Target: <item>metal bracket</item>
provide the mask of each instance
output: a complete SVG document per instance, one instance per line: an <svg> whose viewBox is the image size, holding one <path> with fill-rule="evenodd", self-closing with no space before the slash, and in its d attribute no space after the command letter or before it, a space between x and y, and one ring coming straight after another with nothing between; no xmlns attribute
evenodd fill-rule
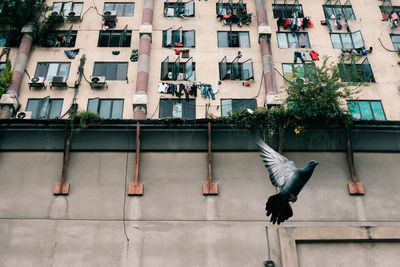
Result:
<svg viewBox="0 0 400 267"><path fill-rule="evenodd" d="M54 186L54 189L53 194L56 195L69 195L70 183L66 183L69 160L70 149L71 133L71 126L68 120L65 127L65 136L64 151L63 164L61 181Z"/></svg>
<svg viewBox="0 0 400 267"><path fill-rule="evenodd" d="M129 183L128 188L128 195L131 196L142 196L144 187L143 183L138 183L139 177L139 172L140 152L140 124L141 123L137 122L136 127L136 163L135 172L134 183Z"/></svg>
<svg viewBox="0 0 400 267"><path fill-rule="evenodd" d="M349 127L346 131L347 139L347 155L348 163L352 180L352 181L353 182L348 184L349 192L350 195L364 195L364 190L363 185L361 182L357 182L357 179L355 171L354 162L354 157L353 153L351 139L350 131Z"/></svg>
<svg viewBox="0 0 400 267"><path fill-rule="evenodd" d="M208 183L204 183L203 186L203 195L218 195L218 184L216 183L212 183L212 164L211 145L211 122L208 122L208 175Z"/></svg>

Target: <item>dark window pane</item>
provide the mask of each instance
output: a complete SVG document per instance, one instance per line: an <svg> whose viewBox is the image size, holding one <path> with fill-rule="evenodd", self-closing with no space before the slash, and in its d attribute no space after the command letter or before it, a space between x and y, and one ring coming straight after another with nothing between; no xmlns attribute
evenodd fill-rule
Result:
<svg viewBox="0 0 400 267"><path fill-rule="evenodd" d="M88 102L88 106L87 111L89 111L93 113L98 113L99 99L100 98L96 98L92 99L89 99Z"/></svg>
<svg viewBox="0 0 400 267"><path fill-rule="evenodd" d="M112 110L111 119L122 119L123 113L123 105L124 101L122 100L113 100L113 105Z"/></svg>
<svg viewBox="0 0 400 267"><path fill-rule="evenodd" d="M106 66L106 70L105 77L106 75L106 80L116 80L117 76L117 63L107 63Z"/></svg>
<svg viewBox="0 0 400 267"><path fill-rule="evenodd" d="M39 103L38 114L38 119L46 119L48 116L50 101L50 97L46 97L42 99L41 99Z"/></svg>
<svg viewBox="0 0 400 267"><path fill-rule="evenodd" d="M107 47L109 46L110 36L110 32L105 32L101 31L99 35L99 39L98 44L99 47Z"/></svg>
<svg viewBox="0 0 400 267"><path fill-rule="evenodd" d="M48 63L38 63L37 66L35 74L35 77L46 77L48 65Z"/></svg>
<svg viewBox="0 0 400 267"><path fill-rule="evenodd" d="M111 38L110 42L109 47L118 47L120 46L120 42L121 34L120 32L114 32L111 34Z"/></svg>
<svg viewBox="0 0 400 267"><path fill-rule="evenodd" d="M348 101L347 104L348 104L348 108L350 113L353 117L353 118L357 119L361 119L361 115L358 105L359 104L355 101Z"/></svg>
<svg viewBox="0 0 400 267"><path fill-rule="evenodd" d="M196 103L195 100L192 99L188 101L182 101L183 107L183 118L190 119L195 119L196 117L195 111L196 111L195 107Z"/></svg>
<svg viewBox="0 0 400 267"><path fill-rule="evenodd" d="M159 116L161 118L165 118L172 117L172 100L170 99L160 99Z"/></svg>
<svg viewBox="0 0 400 267"><path fill-rule="evenodd" d="M127 80L127 73L128 63L118 63L116 76L116 80Z"/></svg>
<svg viewBox="0 0 400 267"><path fill-rule="evenodd" d="M122 38L121 48L122 47L130 47L131 41L131 31L128 31L126 35L126 38L124 39Z"/></svg>
<svg viewBox="0 0 400 267"><path fill-rule="evenodd" d="M61 116L62 107L63 103L63 100L61 99L53 99L51 100L50 101L50 108L48 116L49 119L53 119Z"/></svg>
<svg viewBox="0 0 400 267"><path fill-rule="evenodd" d="M107 99L104 99L100 100L99 116L103 117L101 118L109 119L111 115L111 102L112 100Z"/></svg>
<svg viewBox="0 0 400 267"><path fill-rule="evenodd" d="M378 120L386 120L382 105L380 101L372 101L370 102L374 115L375 119Z"/></svg>
<svg viewBox="0 0 400 267"><path fill-rule="evenodd" d="M38 115L38 110L40 102L40 99L28 99L27 108L26 106L26 111L31 111L32 113L32 117L33 119L37 119Z"/></svg>
<svg viewBox="0 0 400 267"><path fill-rule="evenodd" d="M106 63L95 63L94 66L93 76L106 76Z"/></svg>

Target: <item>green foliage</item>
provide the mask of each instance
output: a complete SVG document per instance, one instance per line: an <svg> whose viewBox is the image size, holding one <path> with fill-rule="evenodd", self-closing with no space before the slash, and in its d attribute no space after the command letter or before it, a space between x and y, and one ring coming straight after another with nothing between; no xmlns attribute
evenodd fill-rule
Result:
<svg viewBox="0 0 400 267"><path fill-rule="evenodd" d="M355 88L366 83L360 82L342 82L340 72L338 66L328 62L328 58L324 58L321 66L316 66L316 71L309 76L306 80L301 79L295 76L295 81L286 83L286 89L288 96L286 102L288 108L288 112L291 116L295 117L299 124L310 123L324 123L347 124L352 122L351 117L343 106L346 100L350 98L358 92Z"/></svg>
<svg viewBox="0 0 400 267"><path fill-rule="evenodd" d="M13 75L11 68L11 62L8 60L6 64L6 68L1 71L0 74L0 96L4 93L11 84Z"/></svg>
<svg viewBox="0 0 400 267"><path fill-rule="evenodd" d="M98 114L88 111L81 111L72 116L71 121L74 124L79 125L80 128L86 128L97 124L102 121L102 119Z"/></svg>
<svg viewBox="0 0 400 267"><path fill-rule="evenodd" d="M38 25L37 39L37 43L42 46L53 46L53 44L49 44L47 43L49 38L52 34L54 35L57 30L64 25L64 18L62 14L53 15L53 14L43 19ZM50 38L55 40L55 35L54 38Z"/></svg>

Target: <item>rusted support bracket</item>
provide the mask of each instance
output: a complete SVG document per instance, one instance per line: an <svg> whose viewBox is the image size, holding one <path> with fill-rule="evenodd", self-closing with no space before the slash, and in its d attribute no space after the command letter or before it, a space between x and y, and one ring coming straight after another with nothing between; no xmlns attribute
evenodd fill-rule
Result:
<svg viewBox="0 0 400 267"><path fill-rule="evenodd" d="M140 124L141 123L137 122L136 127L136 165L135 170L134 183L129 183L128 190L128 195L131 196L142 196L144 187L143 183L138 183L139 177L139 172L140 152Z"/></svg>
<svg viewBox="0 0 400 267"><path fill-rule="evenodd" d="M352 148L351 137L351 133L349 128L348 127L346 131L347 139L347 155L348 163L352 180L352 183L349 183L348 186L350 195L362 195L364 194L364 190L363 185L361 182L357 182L357 179L355 171L354 162L354 157Z"/></svg>
<svg viewBox="0 0 400 267"><path fill-rule="evenodd" d="M70 149L71 135L72 134L71 125L69 121L66 123L65 130L64 153L63 158L63 164L61 181L54 186L54 189L53 194L56 195L69 195L70 183L66 182L67 178L67 174L69 162Z"/></svg>
<svg viewBox="0 0 400 267"><path fill-rule="evenodd" d="M204 183L203 186L203 195L217 195L218 193L218 184L216 183L212 183L212 163L211 144L211 122L208 122L208 183Z"/></svg>

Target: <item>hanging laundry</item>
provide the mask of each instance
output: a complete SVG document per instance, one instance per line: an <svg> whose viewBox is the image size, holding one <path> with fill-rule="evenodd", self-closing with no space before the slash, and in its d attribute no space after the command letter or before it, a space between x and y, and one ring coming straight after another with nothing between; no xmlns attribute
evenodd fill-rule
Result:
<svg viewBox="0 0 400 267"><path fill-rule="evenodd" d="M297 63L297 58L299 58L303 64L305 62L304 58L302 56L301 52L296 51L295 53L294 51L294 63Z"/></svg>
<svg viewBox="0 0 400 267"><path fill-rule="evenodd" d="M337 30L341 30L342 29L342 25L341 25L339 20L337 18L335 21L335 26L339 29Z"/></svg>
<svg viewBox="0 0 400 267"><path fill-rule="evenodd" d="M130 58L131 62L136 62L138 59L138 49L133 49L131 53L131 54Z"/></svg>
<svg viewBox="0 0 400 267"><path fill-rule="evenodd" d="M313 61L313 60L309 52L310 51L307 51L303 53L303 56L305 60L306 61L310 62Z"/></svg>
<svg viewBox="0 0 400 267"><path fill-rule="evenodd" d="M163 93L167 93L168 91L169 85L165 83L159 83L158 86L158 92Z"/></svg>
<svg viewBox="0 0 400 267"><path fill-rule="evenodd" d="M78 49L70 50L65 50L64 52L66 56L70 59L74 59L75 57L79 52L79 47Z"/></svg>
<svg viewBox="0 0 400 267"><path fill-rule="evenodd" d="M284 18L280 17L279 17L277 21L277 25L278 31L280 31L280 27L283 26L283 28L286 20Z"/></svg>
<svg viewBox="0 0 400 267"><path fill-rule="evenodd" d="M112 54L115 55L119 55L120 53L120 51L116 50L117 51L112 51Z"/></svg>
<svg viewBox="0 0 400 267"><path fill-rule="evenodd" d="M319 60L319 54L316 52L312 50L312 51L309 52L309 53L311 56L313 60Z"/></svg>
<svg viewBox="0 0 400 267"><path fill-rule="evenodd" d="M290 19L288 18L286 18L283 26L284 28L285 29L291 25Z"/></svg>

